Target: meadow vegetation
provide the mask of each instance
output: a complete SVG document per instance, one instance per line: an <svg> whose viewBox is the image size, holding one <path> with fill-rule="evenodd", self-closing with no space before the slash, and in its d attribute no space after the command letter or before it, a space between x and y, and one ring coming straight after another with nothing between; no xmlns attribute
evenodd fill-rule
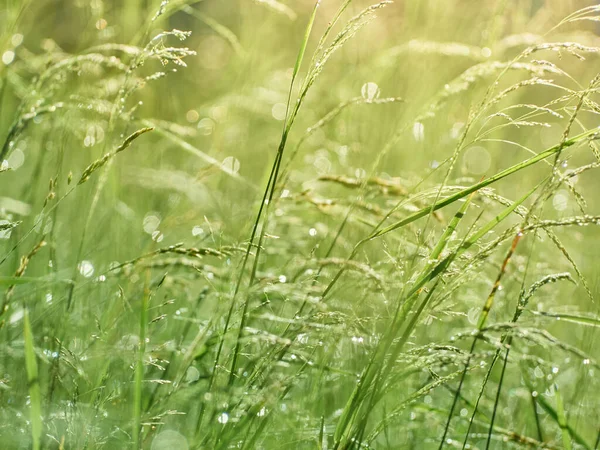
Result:
<svg viewBox="0 0 600 450"><path fill-rule="evenodd" d="M2 449L428 449L596 449L600 447L599 300L600 205L597 172L600 167L600 6L586 0L253 0L5 0L0 6L0 443Z"/></svg>

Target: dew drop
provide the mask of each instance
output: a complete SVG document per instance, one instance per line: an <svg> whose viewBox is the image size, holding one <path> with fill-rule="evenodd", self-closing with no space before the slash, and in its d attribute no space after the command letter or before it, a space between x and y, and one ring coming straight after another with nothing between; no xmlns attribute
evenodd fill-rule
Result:
<svg viewBox="0 0 600 450"><path fill-rule="evenodd" d="M8 229L0 231L0 239L9 239L12 233L12 229ZM0 220L0 226L2 225L6 225L10 223L8 220Z"/></svg>
<svg viewBox="0 0 600 450"><path fill-rule="evenodd" d="M569 199L567 190L561 189L554 196L552 200L552 203L555 210L559 211L563 211L568 208Z"/></svg>
<svg viewBox="0 0 600 450"><path fill-rule="evenodd" d="M17 47L22 44L24 36L22 35L24 34L17 33L13 35L11 39L11 44L15 47Z"/></svg>
<svg viewBox="0 0 600 450"><path fill-rule="evenodd" d="M81 275L87 278L90 278L94 273L94 267L93 265L90 261L86 260L82 260L78 265L78 269Z"/></svg>
<svg viewBox="0 0 600 450"><path fill-rule="evenodd" d="M424 124L420 122L414 122L412 131L414 139L419 142L424 140Z"/></svg>
<svg viewBox="0 0 600 450"><path fill-rule="evenodd" d="M361 94L363 98L369 101L373 101L374 99L378 98L380 94L380 90L378 85L376 83L372 82L367 82L362 86L361 90Z"/></svg>
<svg viewBox="0 0 600 450"><path fill-rule="evenodd" d="M213 133L214 127L215 124L213 120L209 118L203 118L203 119L199 121L197 127L201 135L208 136Z"/></svg>
<svg viewBox="0 0 600 450"><path fill-rule="evenodd" d="M23 165L25 159L25 155L23 151L19 148L16 148L9 156L7 159L8 166L14 170L18 169L19 168Z"/></svg>
<svg viewBox="0 0 600 450"><path fill-rule="evenodd" d="M150 212L146 214L143 220L143 230L148 234L153 234L158 228L160 224L161 220L159 215L155 212Z"/></svg>
<svg viewBox="0 0 600 450"><path fill-rule="evenodd" d="M14 51L10 50L8 50L4 52L1 59L4 64L7 65L11 64L14 61L15 55Z"/></svg>
<svg viewBox="0 0 600 450"><path fill-rule="evenodd" d="M200 374L199 370L195 367L191 366L187 369L185 377L186 382L191 383L192 383L196 381L200 378Z"/></svg>
<svg viewBox="0 0 600 450"><path fill-rule="evenodd" d="M476 324L478 319L479 311L480 309L477 307L472 307L468 312L467 316L469 323L474 324Z"/></svg>
<svg viewBox="0 0 600 450"><path fill-rule="evenodd" d="M240 168L240 163L238 159L232 156L228 156L223 160L222 165L223 169L228 172L232 174L236 174L239 172Z"/></svg>
<svg viewBox="0 0 600 450"><path fill-rule="evenodd" d="M101 18L97 20L95 24L96 28L96 29L100 30L100 31L105 29L107 26L107 22L105 19Z"/></svg>
<svg viewBox="0 0 600 450"><path fill-rule="evenodd" d="M186 120L191 123L198 121L199 117L199 113L195 110L192 109L192 110L187 111L186 116Z"/></svg>

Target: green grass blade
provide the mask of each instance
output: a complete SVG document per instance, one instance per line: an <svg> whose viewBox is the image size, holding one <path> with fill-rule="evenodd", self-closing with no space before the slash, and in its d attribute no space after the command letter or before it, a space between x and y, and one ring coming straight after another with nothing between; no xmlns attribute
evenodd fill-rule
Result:
<svg viewBox="0 0 600 450"><path fill-rule="evenodd" d="M495 217L471 236L466 239L462 245L434 267L430 272L426 274L416 282L414 287L410 291L409 295L413 295L416 291L422 287L428 282L444 271L457 257L475 244L490 231L494 229L497 225L507 218L514 210L525 202L543 183L543 181L511 205L503 210L500 214Z"/></svg>
<svg viewBox="0 0 600 450"><path fill-rule="evenodd" d="M133 438L133 449L138 450L141 446L140 438L141 436L142 393L144 370L144 360L146 345L146 335L148 320L148 306L150 294L148 282L144 290L140 307L139 338L139 345L136 362L134 384L133 419L133 428L132 432Z"/></svg>
<svg viewBox="0 0 600 450"><path fill-rule="evenodd" d="M367 239L373 239L388 233L415 221L435 211L451 204L470 194L479 190L549 157L556 154L569 147L597 133L599 129L592 129L578 135L567 141L563 144L556 145L544 151L533 157L512 166L483 181L462 190L430 206L425 207L411 215L370 235Z"/></svg>
<svg viewBox="0 0 600 450"><path fill-rule="evenodd" d="M317 0L306 28L304 38L301 44L296 61L290 85L286 107L286 116L283 131L277 152L255 221L243 260L239 276L235 285L231 306L226 318L224 335L228 328L236 298L240 288L242 279L258 229L260 222L263 217L263 210L266 210L265 215L268 219L269 208L277 183L279 171L289 132L293 124L295 113L289 118L292 94L296 78L303 60L306 49L315 19L320 0ZM247 297L242 308L242 315L235 346L234 347L228 384L232 385L235 375L238 355L240 348L240 341L245 323L249 300ZM260 234L253 266L251 272L249 286L253 282L257 267L258 260L261 252L261 245L267 225L265 219ZM301 101L299 98L293 111L297 112L301 105ZM216 365L220 356L222 345L221 341L217 354Z"/></svg>
<svg viewBox="0 0 600 450"><path fill-rule="evenodd" d="M429 258L432 262L427 265L427 268L429 268L433 265L433 261L436 261L440 256L443 251L446 247L452 235L455 231L459 223L466 213L473 198L474 192L466 198L467 199L461 207L456 213L453 217L446 229L438 241L438 242L432 251Z"/></svg>
<svg viewBox="0 0 600 450"><path fill-rule="evenodd" d="M553 313L541 311L530 311L533 315L539 316L548 317L560 320L587 326L600 327L600 318L593 316L587 316L571 314Z"/></svg>
<svg viewBox="0 0 600 450"><path fill-rule="evenodd" d="M32 446L33 450L39 450L41 445L42 425L41 396L38 368L36 358L34 346L34 340L31 327L28 310L25 308L24 317L24 330L25 352L25 360L31 407L31 417L30 415L31 424Z"/></svg>
<svg viewBox="0 0 600 450"><path fill-rule="evenodd" d="M293 71L292 78L292 84L296 77L302 64L303 59L305 54L308 43L312 30L316 17L317 10L320 4L320 0L317 0L315 4L311 15L305 31L304 37L299 50Z"/></svg>
<svg viewBox="0 0 600 450"><path fill-rule="evenodd" d="M567 427L567 420L565 414L562 397L559 389L557 384L554 385L555 390L556 402L556 410L558 425L560 426L561 430L563 445L566 450L572 450L572 445L570 436L569 431Z"/></svg>

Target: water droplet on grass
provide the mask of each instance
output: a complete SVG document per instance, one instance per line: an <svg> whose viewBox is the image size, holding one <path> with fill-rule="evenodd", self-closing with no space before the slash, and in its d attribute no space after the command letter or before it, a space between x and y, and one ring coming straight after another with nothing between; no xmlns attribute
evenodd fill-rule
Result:
<svg viewBox="0 0 600 450"><path fill-rule="evenodd" d="M331 169L331 163L329 159L323 156L317 156L315 159L313 164L319 174L324 174L328 173Z"/></svg>
<svg viewBox="0 0 600 450"><path fill-rule="evenodd" d="M11 315L9 319L10 324L14 324L18 322L23 318L24 314L24 310L22 308Z"/></svg>
<svg viewBox="0 0 600 450"><path fill-rule="evenodd" d="M146 214L143 220L143 230L149 234L153 234L158 228L160 224L161 220L158 214L154 212L150 212Z"/></svg>
<svg viewBox="0 0 600 450"><path fill-rule="evenodd" d="M476 324L477 322L478 317L480 309L481 308L476 307L472 307L468 312L467 317L468 317L468 321L472 324Z"/></svg>
<svg viewBox="0 0 600 450"><path fill-rule="evenodd" d="M14 61L15 55L14 51L10 50L8 50L4 52L1 59L4 64L7 65L11 64Z"/></svg>
<svg viewBox="0 0 600 450"><path fill-rule="evenodd" d="M371 101L379 97L380 93L380 90L377 84L373 82L367 82L362 86L361 90L361 94L363 98L369 101Z"/></svg>
<svg viewBox="0 0 600 450"><path fill-rule="evenodd" d="M198 121L199 117L199 113L195 110L191 109L193 110L189 110L186 114L186 120L191 123Z"/></svg>
<svg viewBox="0 0 600 450"><path fill-rule="evenodd" d="M552 200L552 203L555 210L559 211L563 211L568 208L569 199L569 195L567 191L565 190L559 190L554 196Z"/></svg>
<svg viewBox="0 0 600 450"><path fill-rule="evenodd" d="M17 33L13 35L11 39L11 43L14 47L18 47L23 42L23 38L24 38L23 34Z"/></svg>
<svg viewBox="0 0 600 450"><path fill-rule="evenodd" d="M240 163L238 159L232 156L228 156L223 160L222 165L223 169L224 169L228 172L233 174L237 174L239 172L240 168Z"/></svg>
<svg viewBox="0 0 600 450"><path fill-rule="evenodd" d="M96 21L95 26L97 29L98 30L102 31L103 30L107 27L107 21L103 18L101 18Z"/></svg>
<svg viewBox="0 0 600 450"><path fill-rule="evenodd" d="M0 239L9 239L11 235L12 231L12 229L6 229L8 230L4 230L0 231ZM7 220L0 220L0 225L5 225L11 223Z"/></svg>
<svg viewBox="0 0 600 450"><path fill-rule="evenodd" d="M199 121L197 127L200 133L201 134L205 136L212 134L215 125L213 120L209 118L203 118L203 119Z"/></svg>
<svg viewBox="0 0 600 450"><path fill-rule="evenodd" d="M25 159L25 155L21 149L20 148L16 148L7 158L8 166L14 170L18 169L19 168L23 165Z"/></svg>
<svg viewBox="0 0 600 450"><path fill-rule="evenodd" d="M354 172L356 178L361 179L366 178L367 174L365 170L361 168L357 168Z"/></svg>
<svg viewBox="0 0 600 450"><path fill-rule="evenodd" d="M423 123L419 122L414 122L412 131L414 139L419 142L424 140L424 127Z"/></svg>
<svg viewBox="0 0 600 450"><path fill-rule="evenodd" d="M90 278L94 273L94 267L93 265L90 261L86 260L82 260L78 265L78 269L81 275L87 278Z"/></svg>
<svg viewBox="0 0 600 450"><path fill-rule="evenodd" d="M186 382L191 383L197 381L200 377L200 373L198 369L192 366L191 366L187 369L185 377Z"/></svg>

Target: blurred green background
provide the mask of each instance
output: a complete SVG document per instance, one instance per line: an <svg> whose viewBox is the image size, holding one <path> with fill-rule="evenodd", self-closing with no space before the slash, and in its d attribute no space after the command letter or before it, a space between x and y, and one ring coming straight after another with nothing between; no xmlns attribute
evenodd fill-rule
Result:
<svg viewBox="0 0 600 450"><path fill-rule="evenodd" d="M172 430L192 448L243 447L324 449L359 375L393 313L397 291L410 282L427 256L418 243L431 247L457 208L452 205L430 222L422 221L363 248L357 258L383 278L350 274L335 288L330 302L303 319L314 325L291 339L318 368L295 378L295 360L286 358L260 385L219 383L210 377L221 369L213 360L218 342L225 342L224 360L229 358L236 335L220 338L243 255L280 140L294 64L314 3L308 0L100 1L5 1L0 6L0 137L4 172L0 174L0 221L21 224L0 234L2 285L6 287L0 359L1 434L7 448L29 448L28 389L24 371L23 310L30 310L39 366L46 428L44 443L49 448L124 448L129 445L133 370L138 340L140 298L167 273L150 306L150 336L145 361L147 378L175 381L180 370L186 388L144 387L143 445L153 449L184 448L152 442ZM391 183L404 194L424 192L398 209L395 220L432 203L443 181L452 193L557 144L577 102L572 99L598 74L598 20L573 22L552 30L565 16L595 3L578 0L398 0L376 12L376 17L335 53L309 91L293 126L283 160L285 176L278 186L255 290L250 290L253 335L243 353L243 366L254 368L286 328L265 313L291 320L302 299L319 295L335 273L336 260L314 281L320 258L347 258L356 243L398 202L398 194L375 188L359 192L330 180L339 176L361 180L369 174ZM512 105L545 105L559 113L492 131L488 140L465 145L447 179L445 173L470 114L479 106L500 70L491 63L509 62L526 48L545 42L578 42L586 48L540 51L527 59L538 69L516 68L503 77L496 92L537 76L547 81L512 92L492 106L490 115ZM459 289L441 296L411 339L410 345L454 345L456 333L470 331L505 255L503 247L467 274ZM555 343L532 351L540 360L539 389L555 400L551 385L558 377L571 426L594 448L599 408L595 363L588 367ZM519 249L491 315L494 322L510 321L520 290L546 274L575 269L542 232ZM435 448L454 389L449 384L422 398L374 443L374 448ZM591 170L578 176L573 189L561 188L544 199L543 219L557 219L598 211L596 175ZM505 385L497 424L522 435L537 434L517 359ZM591 226L555 230L594 296L598 295L597 231ZM206 256L192 272L171 267L172 259L111 273L109 268L181 241L185 248L208 247L225 251L221 257ZM530 306L532 310L553 313L597 314L598 308L580 282L559 284ZM530 314L526 320L594 359L597 323L572 325ZM250 441L244 427L224 430L223 413L234 419L236 402L253 396L272 413L272 423L257 441ZM514 201L549 173L549 165L539 164L491 186L497 194ZM372 416L383 419L398 399L420 388L435 370L395 374L406 381L389 388L384 407ZM73 189L84 169L143 126L154 126L88 181ZM340 1L321 1L301 75ZM561 154L560 173L597 161L589 146ZM551 413L538 406L548 448L562 448L561 431ZM586 104L570 135L598 126L597 109ZM500 210L493 198L476 196L470 220L482 212L491 219ZM355 0L344 13L342 25L371 3ZM160 32L174 29L192 32L184 41L176 35L153 41ZM481 118L472 128L477 134L503 117ZM328 122L306 132L341 104L353 100ZM183 362L188 349L195 349L192 377ZM32 278L9 294L15 275ZM480 385L475 376L467 390L472 403ZM200 342L185 324L207 329ZM493 444L534 447L508 438ZM486 427L472 441L484 449ZM286 401L272 393L284 390L296 386ZM492 389L484 399L486 411L495 403ZM163 371L167 360L179 361L173 372ZM385 147L388 151L372 173L372 165ZM46 244L35 256L30 253L43 238ZM489 361L493 345L476 360ZM27 254L26 273L18 273Z"/></svg>

